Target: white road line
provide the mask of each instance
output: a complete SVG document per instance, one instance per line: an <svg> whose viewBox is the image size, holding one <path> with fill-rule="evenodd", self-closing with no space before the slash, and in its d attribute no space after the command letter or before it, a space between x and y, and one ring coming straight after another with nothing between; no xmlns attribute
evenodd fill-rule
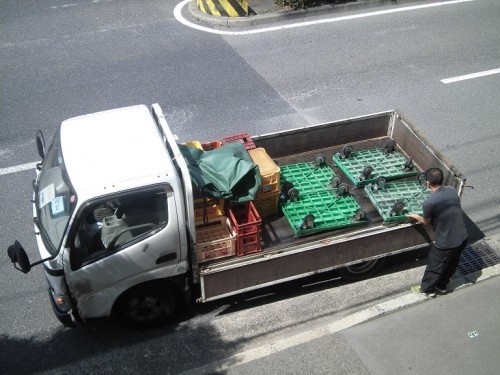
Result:
<svg viewBox="0 0 500 375"><path fill-rule="evenodd" d="M500 73L500 68L496 69L491 70L474 73L443 79L441 81L442 83L447 84L465 80L473 79L476 78Z"/></svg>
<svg viewBox="0 0 500 375"><path fill-rule="evenodd" d="M0 168L0 176L23 171L33 169L37 166L37 162L31 162L33 163L28 163L11 167L4 168Z"/></svg>
<svg viewBox="0 0 500 375"><path fill-rule="evenodd" d="M256 34L260 33L276 31L314 25L344 21L382 15L409 11L456 4L475 1L473 0L454 0L438 2L434 3L403 7L399 7L391 9L366 13L338 17L305 22L296 23L278 26L269 27L244 31L236 31L218 30L195 24L185 19L182 15L182 8L192 0L183 0L174 8L174 17L181 23L191 28L201 31L214 34L235 36Z"/></svg>
<svg viewBox="0 0 500 375"><path fill-rule="evenodd" d="M91 0L93 1L89 1L77 3L71 3L59 5L52 6L49 8L56 10L62 8L64 8L63 9L72 7L77 6L87 5L91 3L98 4L96 3L107 2L116 1L114 0Z"/></svg>

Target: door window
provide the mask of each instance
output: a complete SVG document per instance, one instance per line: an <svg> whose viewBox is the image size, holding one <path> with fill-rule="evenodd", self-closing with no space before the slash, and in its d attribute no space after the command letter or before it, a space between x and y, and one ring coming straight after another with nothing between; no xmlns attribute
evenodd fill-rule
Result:
<svg viewBox="0 0 500 375"><path fill-rule="evenodd" d="M165 189L157 188L132 192L118 196L113 196L86 204L81 210L71 244L71 263L73 269L77 269L115 252L121 250L158 232L167 222L167 194Z"/></svg>

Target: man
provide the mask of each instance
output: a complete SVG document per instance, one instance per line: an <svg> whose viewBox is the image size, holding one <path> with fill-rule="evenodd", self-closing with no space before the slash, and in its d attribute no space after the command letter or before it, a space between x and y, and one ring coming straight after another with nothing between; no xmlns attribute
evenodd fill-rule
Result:
<svg viewBox="0 0 500 375"><path fill-rule="evenodd" d="M433 297L437 294L447 294L446 288L459 263L461 254L467 244L467 232L464 223L463 213L456 189L450 186L443 186L443 171L438 168L430 168L425 172L427 187L431 189L432 194L423 204L423 217L417 214L406 215L424 225L431 225L435 236L435 242L430 251L426 267L421 284L412 287L411 291Z"/></svg>

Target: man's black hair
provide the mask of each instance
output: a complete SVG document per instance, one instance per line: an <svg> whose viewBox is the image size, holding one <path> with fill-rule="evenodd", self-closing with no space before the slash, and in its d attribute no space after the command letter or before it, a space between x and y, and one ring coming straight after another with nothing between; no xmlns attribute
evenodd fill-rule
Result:
<svg viewBox="0 0 500 375"><path fill-rule="evenodd" d="M430 168L425 172L426 180L429 182L431 186L441 186L443 183L444 178L442 170L438 168Z"/></svg>

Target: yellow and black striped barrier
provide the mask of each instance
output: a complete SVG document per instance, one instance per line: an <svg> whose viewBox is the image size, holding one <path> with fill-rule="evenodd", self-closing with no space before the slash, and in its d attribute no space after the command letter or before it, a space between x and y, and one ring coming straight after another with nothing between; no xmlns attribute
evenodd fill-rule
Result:
<svg viewBox="0 0 500 375"><path fill-rule="evenodd" d="M248 16L249 12L248 0L197 0L197 6L200 11L206 14L215 16L230 17L237 17Z"/></svg>

